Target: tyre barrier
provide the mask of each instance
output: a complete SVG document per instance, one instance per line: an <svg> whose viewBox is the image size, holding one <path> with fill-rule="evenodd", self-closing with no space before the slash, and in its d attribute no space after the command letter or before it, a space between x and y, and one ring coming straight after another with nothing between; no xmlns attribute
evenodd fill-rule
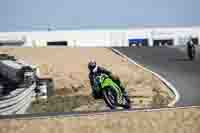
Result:
<svg viewBox="0 0 200 133"><path fill-rule="evenodd" d="M1 88L0 105L0 115L8 115L12 114L25 113L32 101L32 98L35 92L35 89L37 85L35 73L35 69L30 65L25 63L24 61L15 59L15 58L16 57L5 54L0 54L0 73L1 79L0 84ZM5 94L4 91L9 93Z"/></svg>
<svg viewBox="0 0 200 133"><path fill-rule="evenodd" d="M0 115L20 114L24 114L34 99L33 96L46 99L47 97L52 95L53 94L54 86L53 79L49 78L45 78L41 79L38 76L39 71L37 67L30 64L27 64L25 61L16 59L14 58L16 57L5 54L0 54Z"/></svg>
<svg viewBox="0 0 200 133"><path fill-rule="evenodd" d="M5 98L5 100L2 96L0 102L0 115L7 115L14 114L25 113L25 112L31 103L32 101L32 97L35 92L34 91L34 90L36 86L35 82L33 85L32 85L28 88L21 88L17 89L11 93L13 93L13 95L11 94L13 96L7 96L11 98Z"/></svg>
<svg viewBox="0 0 200 133"><path fill-rule="evenodd" d="M26 100L23 101L14 106L8 110L4 112L1 113L1 115L5 115L18 114L19 111L20 113L23 109L24 113L23 111L24 114L27 109L27 107L30 107L26 105L30 105L31 101L32 101L32 97L27 97Z"/></svg>

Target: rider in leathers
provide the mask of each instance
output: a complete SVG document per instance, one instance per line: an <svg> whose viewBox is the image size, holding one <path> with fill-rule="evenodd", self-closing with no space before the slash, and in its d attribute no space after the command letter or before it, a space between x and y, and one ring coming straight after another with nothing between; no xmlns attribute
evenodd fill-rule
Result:
<svg viewBox="0 0 200 133"><path fill-rule="evenodd" d="M95 82L95 77L103 73L107 75L121 88L122 92L125 95L123 96L128 96L126 90L125 92L125 88L122 85L119 79L119 77L113 74L111 74L113 73L109 71L102 67L98 66L97 65L95 61L91 61L88 63L89 75L90 82L92 89L92 94L95 99L97 99L101 97L100 94L99 95L96 91Z"/></svg>
<svg viewBox="0 0 200 133"><path fill-rule="evenodd" d="M195 45L193 41L192 42L192 38L191 37L187 43L187 50L188 56L190 52L191 54L192 50L193 46L195 50Z"/></svg>

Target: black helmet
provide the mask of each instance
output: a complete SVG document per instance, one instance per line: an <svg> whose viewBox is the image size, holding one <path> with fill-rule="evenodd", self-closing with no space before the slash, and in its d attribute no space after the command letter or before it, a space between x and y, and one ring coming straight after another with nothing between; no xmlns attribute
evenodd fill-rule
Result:
<svg viewBox="0 0 200 133"><path fill-rule="evenodd" d="M94 71L93 70L96 66L96 61L93 60L89 62L88 64L88 68L90 71Z"/></svg>

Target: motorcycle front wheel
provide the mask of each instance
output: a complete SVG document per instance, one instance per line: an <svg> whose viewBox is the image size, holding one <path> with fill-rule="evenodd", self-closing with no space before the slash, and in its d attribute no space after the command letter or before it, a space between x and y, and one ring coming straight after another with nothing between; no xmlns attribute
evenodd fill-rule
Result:
<svg viewBox="0 0 200 133"><path fill-rule="evenodd" d="M111 88L109 87L107 88L102 92L103 96L103 98L105 102L110 109L116 109L116 105L117 97L115 96L117 96L116 92Z"/></svg>

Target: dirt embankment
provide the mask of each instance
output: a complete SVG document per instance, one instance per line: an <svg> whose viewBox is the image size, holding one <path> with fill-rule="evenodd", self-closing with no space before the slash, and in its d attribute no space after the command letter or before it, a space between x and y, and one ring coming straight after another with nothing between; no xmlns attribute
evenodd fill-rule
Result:
<svg viewBox="0 0 200 133"><path fill-rule="evenodd" d="M22 59L29 63L37 65L40 69L41 77L52 77L54 80L56 88L56 94L60 96L61 95L66 97L60 100L61 104L60 106L66 106L70 104L74 107L69 111L78 110L98 110L105 104L101 101L96 101L90 96L91 92L88 76L87 64L90 59L95 59L99 65L104 67L119 75L123 83L126 87L135 107L148 107L165 105L175 98L171 92L160 80L155 77L150 73L144 71L135 65L128 63L128 61L112 52L110 49L104 48L2 48L0 51L1 52L16 56L17 58ZM64 111L64 107L59 110L57 110L58 106L56 108L50 111ZM72 102L66 102L65 99L69 99L70 96ZM34 104L37 113L38 104ZM52 104L50 103L45 103L44 101L43 105ZM78 101L75 102L73 101L79 99ZM74 106L75 103L77 103L77 106ZM83 104L80 103L83 102ZM48 111L48 109L45 110Z"/></svg>
<svg viewBox="0 0 200 133"><path fill-rule="evenodd" d="M167 109L160 111L153 111L147 112L143 111L131 112L119 112L109 113L101 115L88 115L76 117L69 117L61 116L44 118L22 119L17 119L19 120L14 119L0 120L0 132L3 133L35 133L114 133L112 132L119 133L133 133L131 132L138 133L199 133L200 129L200 108L186 108L182 109L178 108L172 109Z"/></svg>

